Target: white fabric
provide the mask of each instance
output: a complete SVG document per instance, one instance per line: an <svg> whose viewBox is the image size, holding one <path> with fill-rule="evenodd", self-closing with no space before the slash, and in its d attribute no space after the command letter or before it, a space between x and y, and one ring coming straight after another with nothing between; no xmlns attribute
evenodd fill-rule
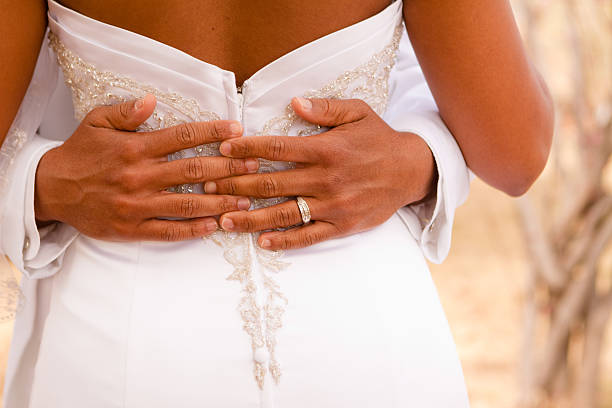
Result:
<svg viewBox="0 0 612 408"><path fill-rule="evenodd" d="M464 201L469 188L469 174L457 145L439 117L405 32L401 38L397 62L389 78L390 96L384 118L392 127L421 135L433 151L440 172L436 198L427 203L406 207L377 229L286 253L282 260L290 265L276 274L267 273L256 260L249 265L259 280L272 275L288 301L276 339L276 355L284 372L277 386L268 375L261 390L253 379L253 358L268 362L268 354L252 354L251 341L236 308L243 294L239 282L226 279L234 269L224 259L223 250L209 241L196 240L179 243L110 243L81 236L69 225L58 224L40 232L36 228L33 211L34 174L40 157L68 136L74 125L66 86L58 86L49 109L44 109L55 88L56 64L46 38L32 82L20 111L35 111L30 122L18 117L14 125L33 136L45 111L49 120L43 121L40 132L49 139L35 135L14 159L0 235L0 248L25 275L22 284L27 304L17 319L5 384L4 407L126 407L207 406L224 407L399 406L460 407L468 405L461 371L450 333L422 254L439 263L448 253L454 209ZM250 78L242 107L236 93L234 75L148 38L86 18L50 1L49 27L72 52L104 71L115 72L193 99L222 118L241 119L247 135L258 132L267 120L282 113L290 98L316 88L357 65L388 42L401 15L401 2L396 2L376 16L308 44L271 63ZM264 291L258 291L258 303L264 302ZM257 259L254 247L246 248Z"/></svg>

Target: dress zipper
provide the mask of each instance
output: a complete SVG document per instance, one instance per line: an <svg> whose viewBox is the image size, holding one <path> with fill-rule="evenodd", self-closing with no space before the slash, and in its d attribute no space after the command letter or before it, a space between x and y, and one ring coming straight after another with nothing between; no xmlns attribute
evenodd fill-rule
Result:
<svg viewBox="0 0 612 408"><path fill-rule="evenodd" d="M242 85L236 87L237 91L237 95L239 103L239 120L242 124L243 118L244 96L244 94L245 90L246 92L247 81L244 81Z"/></svg>

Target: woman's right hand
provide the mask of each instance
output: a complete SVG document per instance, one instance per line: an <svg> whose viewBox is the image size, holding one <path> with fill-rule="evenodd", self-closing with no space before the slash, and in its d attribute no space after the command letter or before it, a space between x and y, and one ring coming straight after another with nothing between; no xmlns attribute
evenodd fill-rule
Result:
<svg viewBox="0 0 612 408"><path fill-rule="evenodd" d="M175 241L205 236L218 229L214 216L230 211L249 209L250 201L245 197L216 195L171 193L165 190L172 186L189 183L198 183L258 171L257 159L234 159L223 157L198 157L169 161L167 155L188 148L241 136L242 128L238 122L224 120L188 123L152 132L134 132L152 114L156 102L154 96L148 95L142 99L94 109L85 118L71 137L62 145L45 153L37 168L35 194L35 214L38 222L59 221L72 225L82 233L93 238L118 241L137 240L152 240ZM185 220L165 220L158 217L181 218Z"/></svg>

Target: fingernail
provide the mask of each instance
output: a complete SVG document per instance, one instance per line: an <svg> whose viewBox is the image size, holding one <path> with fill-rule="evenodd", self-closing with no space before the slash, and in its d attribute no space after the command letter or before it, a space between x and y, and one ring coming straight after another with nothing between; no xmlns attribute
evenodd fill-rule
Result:
<svg viewBox="0 0 612 408"><path fill-rule="evenodd" d="M296 98L302 109L307 111L311 110L312 106L312 102L308 99L300 97L298 97Z"/></svg>
<svg viewBox="0 0 612 408"><path fill-rule="evenodd" d="M247 198L241 198L239 199L238 200L237 205L240 210L247 210L250 208L251 204L250 200Z"/></svg>
<svg viewBox="0 0 612 408"><path fill-rule="evenodd" d="M224 218L221 222L221 227L225 230L229 231L233 229L234 225L233 221L232 220L228 218Z"/></svg>
<svg viewBox="0 0 612 408"><path fill-rule="evenodd" d="M213 231L217 230L217 224L215 220L211 219L208 219L205 225L207 230L209 231Z"/></svg>
<svg viewBox="0 0 612 408"><path fill-rule="evenodd" d="M220 146L219 150L222 155L229 155L231 152L231 147L230 143L222 143Z"/></svg>
<svg viewBox="0 0 612 408"><path fill-rule="evenodd" d="M205 193L212 193L210 194L216 193L217 189L216 183L214 182L209 181L205 183L204 188Z"/></svg>
<svg viewBox="0 0 612 408"><path fill-rule="evenodd" d="M245 166L247 169L249 173L253 173L257 171L259 167L259 161L256 159L247 159L245 162Z"/></svg>
<svg viewBox="0 0 612 408"><path fill-rule="evenodd" d="M134 105L134 109L137 111L141 109L143 107L144 103L144 98L139 98L141 99L137 99Z"/></svg>
<svg viewBox="0 0 612 408"><path fill-rule="evenodd" d="M271 241L266 239L265 239L261 241L261 245L259 245L263 248L267 248L271 247Z"/></svg>
<svg viewBox="0 0 612 408"><path fill-rule="evenodd" d="M235 136L240 136L242 133L242 127L240 123L236 122L232 122L229 127L231 133Z"/></svg>

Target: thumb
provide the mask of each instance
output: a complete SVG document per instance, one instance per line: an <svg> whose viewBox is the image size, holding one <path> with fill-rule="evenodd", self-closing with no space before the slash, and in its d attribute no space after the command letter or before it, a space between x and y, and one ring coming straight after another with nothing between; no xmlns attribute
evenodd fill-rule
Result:
<svg viewBox="0 0 612 408"><path fill-rule="evenodd" d="M360 120L367 116L371 110L367 104L363 101L358 99L348 99L308 98L296 97L291 100L291 105L297 115L309 122L328 127L332 127Z"/></svg>
<svg viewBox="0 0 612 408"><path fill-rule="evenodd" d="M144 97L137 99L128 101L118 104L103 106L94 109L87 115L86 119L91 126L109 128L127 131L134 131L152 114L156 105L156 99L154 95L147 93Z"/></svg>

